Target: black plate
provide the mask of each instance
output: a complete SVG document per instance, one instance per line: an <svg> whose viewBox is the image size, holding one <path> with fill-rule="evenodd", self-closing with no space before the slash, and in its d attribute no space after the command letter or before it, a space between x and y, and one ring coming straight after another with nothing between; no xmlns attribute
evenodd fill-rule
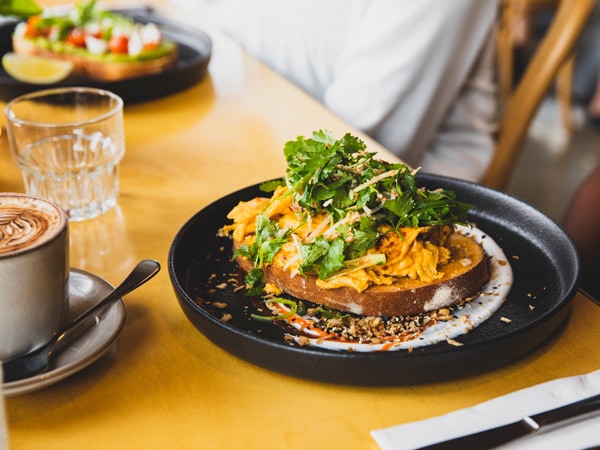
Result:
<svg viewBox="0 0 600 450"><path fill-rule="evenodd" d="M5 103L20 95L33 91L52 87L75 86L90 86L105 89L113 92L122 97L126 103L133 103L153 99L174 93L190 87L200 81L205 76L212 51L212 42L208 35L201 31L191 27L169 21L154 14L152 8L138 8L118 11L129 16L140 23L147 23L151 22L157 24L167 39L177 42L179 55L176 66L154 74L117 81L103 82L86 78L68 79L61 82L49 85L40 85L24 83L14 79L0 66L0 99ZM6 53L12 51L12 35L17 22L7 22L0 25L0 58Z"/></svg>
<svg viewBox="0 0 600 450"><path fill-rule="evenodd" d="M418 180L419 184L431 189L440 187L456 191L460 200L476 205L470 218L502 247L514 270L514 283L506 301L493 316L473 331L456 339L465 345L457 346L444 343L418 348L411 352L401 351L374 353L343 352L285 344L282 330L274 324L259 322L248 317L253 308L243 294L230 288L214 288L220 283L224 283L238 272L231 258L231 241L217 236L217 230L227 222L226 215L239 201L265 195L256 185L235 192L207 206L190 219L175 236L169 252L169 272L179 303L187 317L195 327L212 341L234 355L271 370L299 377L333 383L376 386L417 384L469 376L499 367L517 359L534 350L558 332L568 316L577 287L580 269L578 254L571 239L553 220L538 210L515 198L479 185L455 179L420 173ZM224 310L195 302L198 298L226 303ZM220 320L225 311L233 316L228 323ZM510 319L510 323L500 320L501 316Z"/></svg>

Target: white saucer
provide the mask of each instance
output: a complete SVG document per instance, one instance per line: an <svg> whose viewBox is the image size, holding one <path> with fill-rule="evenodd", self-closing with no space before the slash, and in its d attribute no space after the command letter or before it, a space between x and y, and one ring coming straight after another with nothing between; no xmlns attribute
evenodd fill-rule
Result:
<svg viewBox="0 0 600 450"><path fill-rule="evenodd" d="M101 312L96 318L95 324L87 331L74 339L51 361L52 365L48 371L28 378L2 384L2 388L5 396L10 397L20 395L41 389L58 382L81 370L94 362L108 351L122 330L125 320L125 304L121 298L109 307ZM102 278L81 270L72 268L70 272L69 287L69 319L73 319L93 306L114 288Z"/></svg>

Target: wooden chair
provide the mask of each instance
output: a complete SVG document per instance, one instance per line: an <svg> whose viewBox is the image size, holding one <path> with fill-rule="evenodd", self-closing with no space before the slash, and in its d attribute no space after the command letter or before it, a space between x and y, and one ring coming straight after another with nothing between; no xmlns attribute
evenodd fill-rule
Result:
<svg viewBox="0 0 600 450"><path fill-rule="evenodd" d="M502 0L499 22L498 39L498 69L501 94L506 97L500 121L495 154L482 183L495 189L504 190L508 183L530 125L538 109L558 75L561 82L557 86L557 96L570 99L571 79L574 49L578 39L597 0L554 0L556 7L553 21L536 50L517 85L513 90L507 89L508 77L512 77L512 60L507 54L514 49L506 35L510 26L507 22L512 16L506 12L516 4L535 0ZM509 68L505 61L511 61Z"/></svg>

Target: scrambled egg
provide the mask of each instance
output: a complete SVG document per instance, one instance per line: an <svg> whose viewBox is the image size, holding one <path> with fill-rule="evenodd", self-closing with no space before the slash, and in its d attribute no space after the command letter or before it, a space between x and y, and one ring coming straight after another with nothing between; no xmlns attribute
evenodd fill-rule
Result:
<svg viewBox="0 0 600 450"><path fill-rule="evenodd" d="M431 283L445 275L437 268L450 260L450 251L443 245L450 232L449 227L420 227L418 228L402 228L396 231L389 228L381 230L383 236L377 246L367 252L373 254L384 254L386 258L385 264L355 269L345 269L325 280L317 279L317 285L325 290L344 286L354 288L360 293L372 285L392 285L400 278L406 277ZM283 246L275 257L273 263L287 270L293 277L298 271L300 260L297 242L310 242L320 235L334 232L329 215L323 214L308 219L300 217L294 210L291 195L286 195L287 187L279 187L271 198L256 198L246 202L241 202L231 210L227 217L233 221L232 225L227 225L221 230L226 234L231 233L235 242L253 244L256 227L256 216L261 213L278 222L280 228L294 230L291 240ZM345 219L350 222L354 219L351 215Z"/></svg>

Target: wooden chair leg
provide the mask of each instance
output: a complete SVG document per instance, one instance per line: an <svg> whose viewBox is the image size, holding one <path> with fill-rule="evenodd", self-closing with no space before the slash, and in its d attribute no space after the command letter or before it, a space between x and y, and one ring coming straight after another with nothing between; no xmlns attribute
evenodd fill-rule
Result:
<svg viewBox="0 0 600 450"><path fill-rule="evenodd" d="M571 105L572 99L571 97L572 81L574 66L574 56L571 56L559 69L556 78L556 99L559 106L563 124L568 136L572 136L573 126L573 122L571 110Z"/></svg>

